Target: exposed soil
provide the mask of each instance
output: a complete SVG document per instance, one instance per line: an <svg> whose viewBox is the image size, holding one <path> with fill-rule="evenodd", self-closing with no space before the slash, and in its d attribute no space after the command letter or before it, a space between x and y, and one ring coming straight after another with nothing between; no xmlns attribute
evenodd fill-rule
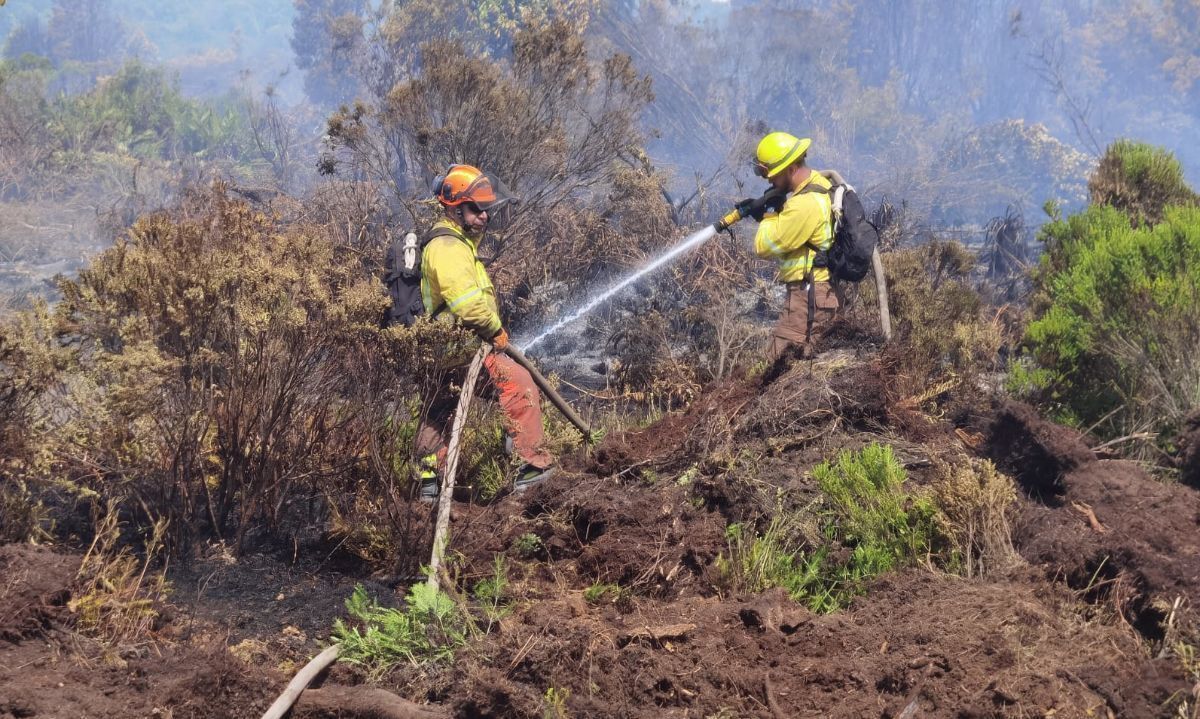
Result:
<svg viewBox="0 0 1200 719"><path fill-rule="evenodd" d="M1195 632L1194 602L1200 595L1200 491L1159 482L1131 463L1096 459L1076 432L1043 421L1029 407L1007 402L992 408L961 440L947 424L887 406L877 367L848 353L828 353L772 379L731 381L711 388L688 409L646 429L609 436L595 451L569 459L566 471L528 493L485 506L455 504L452 532L460 591L489 574L495 554L506 554L512 593L523 601L449 667L397 670L382 687L443 717L543 717L556 701L574 717L1164 717L1196 687L1173 658L1155 659L1165 641ZM364 570L330 566L326 557L212 557L171 573L176 593L155 635L128 647L102 647L76 632L71 608L79 557L34 546L0 546L0 717L243 717L260 715L299 665L319 650L354 583L363 582L383 601L397 601L395 580L371 582ZM1024 561L1001 576L967 579L916 568L882 577L844 611L816 616L778 590L739 597L720 590L713 563L726 548L729 522L759 523L785 496L799 504L817 492L809 475L816 462L872 441L891 442L919 485L932 458L978 451L1016 479L1021 490L1013 530L1014 546ZM295 717L385 716L386 695L343 689L363 681L360 672L339 665L324 679L325 705L300 705ZM586 588L614 584L622 590L585 600ZM384 703L348 709L350 697Z"/></svg>
<svg viewBox="0 0 1200 719"><path fill-rule="evenodd" d="M1078 434L1040 419L1030 408L1010 403L998 410L988 445L1000 464L1010 470L1034 500L1024 504L1014 539L1025 558L1044 568L1048 576L1061 579L1093 601L1112 597L1118 604L1124 616L1145 638L1162 639L1161 624L1177 598L1193 601L1200 596L1200 493L1188 487L1157 482L1136 464L1124 461L1096 459Z"/></svg>
<svg viewBox="0 0 1200 719"><path fill-rule="evenodd" d="M1200 409L1189 416L1179 438L1180 476L1181 482L1192 487L1200 489Z"/></svg>

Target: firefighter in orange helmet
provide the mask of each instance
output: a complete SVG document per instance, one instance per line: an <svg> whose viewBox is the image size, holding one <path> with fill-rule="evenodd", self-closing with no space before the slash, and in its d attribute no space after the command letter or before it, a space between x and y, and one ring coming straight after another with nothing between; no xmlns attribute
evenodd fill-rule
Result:
<svg viewBox="0 0 1200 719"><path fill-rule="evenodd" d="M452 318L494 346L483 362L498 396L511 446L523 462L516 479L515 488L519 492L547 478L553 472L555 460L544 448L540 394L528 371L503 352L510 340L500 317L494 286L477 252L493 212L501 203L494 181L473 165L453 165L434 184L433 190L445 213L426 236L421 262L421 294L426 313L436 318ZM421 498L432 502L437 492L436 469L443 465L446 450L444 434L457 402L443 386L417 436L417 451L422 457Z"/></svg>

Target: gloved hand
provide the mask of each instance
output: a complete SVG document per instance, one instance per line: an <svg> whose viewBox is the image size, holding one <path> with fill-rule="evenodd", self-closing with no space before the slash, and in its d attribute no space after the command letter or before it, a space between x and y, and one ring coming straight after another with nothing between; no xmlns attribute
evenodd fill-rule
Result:
<svg viewBox="0 0 1200 719"><path fill-rule="evenodd" d="M766 211L776 212L780 212L786 202L788 193L786 189L773 187L767 190L759 200Z"/></svg>
<svg viewBox="0 0 1200 719"><path fill-rule="evenodd" d="M757 221L761 221L761 212L756 218L754 214L754 205L757 198L747 198L737 202L734 207L742 217L754 217Z"/></svg>
<svg viewBox="0 0 1200 719"><path fill-rule="evenodd" d="M491 344L496 351L504 351L509 345L509 337L506 331L502 328L491 340Z"/></svg>
<svg viewBox="0 0 1200 719"><path fill-rule="evenodd" d="M761 196L757 198L747 198L738 202L735 207L743 217L751 217L756 221L761 222L767 210L777 212L781 210L787 198L787 189L771 187Z"/></svg>

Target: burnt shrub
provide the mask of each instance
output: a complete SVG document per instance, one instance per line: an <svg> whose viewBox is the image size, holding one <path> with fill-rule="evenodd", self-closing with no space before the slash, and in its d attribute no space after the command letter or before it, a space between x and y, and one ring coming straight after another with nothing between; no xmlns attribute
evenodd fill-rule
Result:
<svg viewBox="0 0 1200 719"><path fill-rule="evenodd" d="M324 529L329 504L368 486L381 498L398 497L397 482L407 482L406 422L389 420L408 411L442 375L450 358L472 351L451 328L379 329L385 298L371 264L319 227L287 223L230 197L219 183L209 191L193 193L178 209L146 215L74 280L61 280L54 342L69 351L72 360L42 436L58 477L96 497L116 500L118 509L143 528L167 519L166 541L179 548L205 536L228 541L241 550L247 540ZM424 340L442 341L439 352L430 351Z"/></svg>
<svg viewBox="0 0 1200 719"><path fill-rule="evenodd" d="M883 360L894 380L888 385L894 399L913 408L951 396L961 404L969 403L982 389L980 379L998 365L1000 347L1004 344L1003 324L996 309L988 306L975 288L971 275L976 265L975 256L958 242L934 240L914 248L883 254L889 284L889 299L893 318L894 340L885 350Z"/></svg>

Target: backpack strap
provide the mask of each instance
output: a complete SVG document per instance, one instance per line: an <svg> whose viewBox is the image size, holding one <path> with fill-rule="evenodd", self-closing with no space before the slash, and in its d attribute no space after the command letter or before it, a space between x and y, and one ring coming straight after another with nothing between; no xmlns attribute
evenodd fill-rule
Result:
<svg viewBox="0 0 1200 719"><path fill-rule="evenodd" d="M811 268L806 276L806 282L808 289L808 305L807 322L805 339L806 345L812 341L812 329L814 324L816 304L815 299L815 289L814 274Z"/></svg>
<svg viewBox="0 0 1200 719"><path fill-rule="evenodd" d="M423 252L427 245L435 239L443 237L451 237L466 243L466 240L452 229L441 225L436 225L420 240L420 248ZM429 315L431 319L436 319L449 309L448 305L444 303Z"/></svg>
<svg viewBox="0 0 1200 719"><path fill-rule="evenodd" d="M845 193L848 189L853 191L853 188L844 184L840 184L827 188L811 183L797 191L797 194L816 193L831 195L831 207L835 218L840 218L842 213L843 199Z"/></svg>
<svg viewBox="0 0 1200 719"><path fill-rule="evenodd" d="M798 190L796 194L814 193L831 195L831 206L836 202L836 207L833 212L833 233L836 238L836 225L840 215L841 199L844 188L840 185L829 188L811 183ZM827 251L818 250L814 248L812 267L824 268L828 266ZM815 302L815 295L810 288L809 301L809 332L811 332L812 314ZM807 281L811 289L812 283L811 270Z"/></svg>
<svg viewBox="0 0 1200 719"><path fill-rule="evenodd" d="M460 239L459 234L450 228L438 225L432 228L422 239L420 245L422 249L433 240L440 237L454 237Z"/></svg>

